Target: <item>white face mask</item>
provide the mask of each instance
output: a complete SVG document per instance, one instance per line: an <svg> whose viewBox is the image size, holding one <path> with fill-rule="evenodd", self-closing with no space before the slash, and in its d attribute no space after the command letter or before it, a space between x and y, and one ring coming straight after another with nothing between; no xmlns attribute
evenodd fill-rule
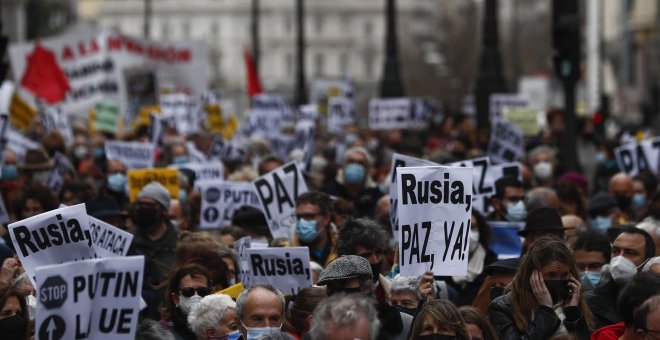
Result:
<svg viewBox="0 0 660 340"><path fill-rule="evenodd" d="M470 230L469 239L469 251L470 255L472 253L478 248L479 244L479 231L477 230Z"/></svg>
<svg viewBox="0 0 660 340"><path fill-rule="evenodd" d="M243 324L243 326L247 331L247 340L255 340L260 339L263 335L280 333L281 331L281 326L279 327L248 327Z"/></svg>
<svg viewBox="0 0 660 340"><path fill-rule="evenodd" d="M537 163L533 166L533 170L534 174L538 179L542 180L546 180L551 178L553 173L552 165L550 162L544 161L540 161L542 162Z"/></svg>
<svg viewBox="0 0 660 340"><path fill-rule="evenodd" d="M197 304L201 301L202 297L196 294L188 298L183 296L184 295L179 295L179 309L187 316Z"/></svg>
<svg viewBox="0 0 660 340"><path fill-rule="evenodd" d="M27 295L27 304L28 308L29 318L31 322L35 321L36 315L37 304L37 300L35 296L31 295Z"/></svg>
<svg viewBox="0 0 660 340"><path fill-rule="evenodd" d="M610 264L610 272L612 277L617 284L621 285L626 283L630 281L632 277L637 273L637 267L630 260L622 256L616 256L611 259Z"/></svg>

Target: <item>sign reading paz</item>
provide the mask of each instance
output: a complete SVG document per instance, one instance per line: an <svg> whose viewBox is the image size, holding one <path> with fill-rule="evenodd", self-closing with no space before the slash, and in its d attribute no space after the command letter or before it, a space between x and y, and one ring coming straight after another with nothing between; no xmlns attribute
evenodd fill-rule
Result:
<svg viewBox="0 0 660 340"><path fill-rule="evenodd" d="M253 182L254 187L260 202L267 221L273 238L284 237L289 238L289 230L295 221L295 203L298 196L308 190L305 182L302 173L295 162L290 162L260 177Z"/></svg>
<svg viewBox="0 0 660 340"><path fill-rule="evenodd" d="M37 268L38 294L38 309L35 332L38 339L58 340L63 339L134 339L137 326L143 276L144 256L131 256L81 261L41 267Z"/></svg>
<svg viewBox="0 0 660 340"><path fill-rule="evenodd" d="M53 210L10 224L8 228L14 246L22 264L34 284L34 276L37 267L71 261L79 261L97 257L93 246L85 204L77 205Z"/></svg>
<svg viewBox="0 0 660 340"><path fill-rule="evenodd" d="M648 170L657 176L659 172L658 168L660 149L660 136L653 139L644 140L638 143L631 143L625 144L615 149L615 156L620 170L631 176L635 176L641 171Z"/></svg>
<svg viewBox="0 0 660 340"><path fill-rule="evenodd" d="M300 289L312 286L311 272L310 267L309 251L307 247L289 247L287 248L275 248L247 249L246 254L250 268L252 280L252 284L259 283L270 283L284 293L289 293L296 294Z"/></svg>
<svg viewBox="0 0 660 340"><path fill-rule="evenodd" d="M397 175L398 197L398 210L400 230L399 242L400 268L402 276L415 276L423 274L427 270L432 270L435 275L465 275L467 271L469 236L471 221L473 169L467 167L461 168L434 166L427 167L415 167L399 168Z"/></svg>

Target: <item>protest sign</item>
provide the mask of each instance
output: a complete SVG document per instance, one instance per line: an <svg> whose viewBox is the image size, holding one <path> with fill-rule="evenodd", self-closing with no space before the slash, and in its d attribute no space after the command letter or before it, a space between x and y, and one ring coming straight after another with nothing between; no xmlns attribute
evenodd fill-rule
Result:
<svg viewBox="0 0 660 340"><path fill-rule="evenodd" d="M247 156L247 152L244 148L240 147L234 142L225 142L221 136L215 136L211 149L209 153L208 158L212 160L214 159L224 161L222 162L230 161L243 160Z"/></svg>
<svg viewBox="0 0 660 340"><path fill-rule="evenodd" d="M518 161L524 156L524 136L522 131L517 127L512 124L505 121L500 120L496 121L495 126L492 132L487 152L491 159L496 163L502 163Z"/></svg>
<svg viewBox="0 0 660 340"><path fill-rule="evenodd" d="M155 147L153 144L137 142L111 141L105 141L105 152L107 160L119 160L129 169L144 169L153 167L155 152Z"/></svg>
<svg viewBox="0 0 660 340"><path fill-rule="evenodd" d="M167 94L160 96L160 100L161 114L164 119L172 123L170 126L175 127L178 133L182 135L189 135L198 131L201 121L199 103L188 94L179 92Z"/></svg>
<svg viewBox="0 0 660 340"><path fill-rule="evenodd" d="M144 256L131 256L80 261L39 267L37 271L37 308L35 334L37 339L44 340L67 339L133 339L137 329L143 277Z"/></svg>
<svg viewBox="0 0 660 340"><path fill-rule="evenodd" d="M46 185L51 188L53 192L59 195L63 187L67 171L74 169L67 156L59 152L55 152L54 159L54 164L51 171L50 175L47 180Z"/></svg>
<svg viewBox="0 0 660 340"><path fill-rule="evenodd" d="M93 128L95 131L111 133L113 134L117 132L119 121L120 121L121 113L119 106L119 104L115 101L104 100L97 103L95 107L95 114L93 124Z"/></svg>
<svg viewBox="0 0 660 340"><path fill-rule="evenodd" d="M472 168L430 166L428 167L407 167L397 169L398 203L397 211L399 216L400 234L399 240L400 272L402 276L418 276L431 269L435 275L465 275L467 271L469 236L470 232L472 203Z"/></svg>
<svg viewBox="0 0 660 340"><path fill-rule="evenodd" d="M37 267L71 261L79 261L96 257L92 241L87 214L84 203L78 205L56 209L19 221L12 223L8 226L11 239L22 264L34 285L34 276Z"/></svg>
<svg viewBox="0 0 660 340"><path fill-rule="evenodd" d="M206 181L196 182L196 185L202 197L200 223L200 229L223 227L230 224L235 211L242 206L246 205L261 209L259 200L252 184L247 182L243 183L239 182L226 182L215 180L213 181Z"/></svg>
<svg viewBox="0 0 660 340"><path fill-rule="evenodd" d="M502 115L504 120L516 126L527 136L536 136L540 131L541 125L539 121L545 119L543 112L530 107L524 108L505 107L502 111Z"/></svg>
<svg viewBox="0 0 660 340"><path fill-rule="evenodd" d="M184 169L192 170L195 174L195 181L199 181L220 180L224 179L224 166L222 162L216 161L210 161L212 162L198 163L194 163L174 164L169 166L169 168Z"/></svg>
<svg viewBox="0 0 660 340"><path fill-rule="evenodd" d="M524 223L518 222L508 222L488 221L491 228L492 236L491 249L497 254L499 259L517 257L521 255L522 247L522 238L517 233L524 227Z"/></svg>
<svg viewBox="0 0 660 340"><path fill-rule="evenodd" d="M518 81L518 88L521 95L528 100L529 106L539 111L544 111L547 109L550 102L551 91L550 86L550 79L546 76L523 76Z"/></svg>
<svg viewBox="0 0 660 340"><path fill-rule="evenodd" d="M310 121L315 122L317 121L319 117L318 108L316 104L309 104L307 105L303 105L299 106L298 117L298 121Z"/></svg>
<svg viewBox="0 0 660 340"><path fill-rule="evenodd" d="M37 112L35 108L24 100L16 91L11 98L10 107L10 118L12 125L19 129L23 130L28 128L36 116Z"/></svg>
<svg viewBox="0 0 660 340"><path fill-rule="evenodd" d="M165 129L163 120L157 112L151 112L150 115L149 136L149 142L157 146L162 145Z"/></svg>
<svg viewBox="0 0 660 340"><path fill-rule="evenodd" d="M133 239L133 235L112 225L91 216L88 216L90 230L91 232L92 242L97 255L102 258L122 256L126 256Z"/></svg>
<svg viewBox="0 0 660 340"><path fill-rule="evenodd" d="M37 149L41 148L40 144L33 141L27 138L18 132L8 128L6 132L6 148L13 151L16 155L18 160L22 161L24 157L28 150Z"/></svg>
<svg viewBox="0 0 660 340"><path fill-rule="evenodd" d="M268 248L268 245L259 243L253 242L249 236L247 236L237 240L234 244L234 249L238 255L240 264L239 278L241 282L247 288L251 287L252 283L252 277L250 269L249 260L247 254L247 250L253 248L255 249Z"/></svg>
<svg viewBox="0 0 660 340"><path fill-rule="evenodd" d="M328 106L328 100L333 97L344 97L353 98L353 89L352 80L348 77L342 80L324 79L314 79L311 85L310 94L310 104L316 105L319 116L323 117L327 117L329 111Z"/></svg>
<svg viewBox="0 0 660 340"><path fill-rule="evenodd" d="M277 248L247 249L246 254L251 276L251 284L264 283L270 284L277 288L284 293L296 294L300 289L312 286L309 252L308 247L287 247L285 248Z"/></svg>
<svg viewBox="0 0 660 340"><path fill-rule="evenodd" d="M390 172L389 176L390 180L389 187L390 213L390 218L391 226L395 240L399 241L399 235L400 237L397 213L398 199L398 187L396 184L397 172L397 168L410 167L427 166L440 165L438 164L427 160L395 153L392 156Z"/></svg>
<svg viewBox="0 0 660 340"><path fill-rule="evenodd" d="M47 105L44 105L41 111L42 115L41 119L45 130L46 134L56 131L63 137L65 142L67 146L71 146L73 143L73 134L69 120L65 114L63 114L60 108Z"/></svg>
<svg viewBox="0 0 660 340"><path fill-rule="evenodd" d="M355 105L352 98L344 97L330 97L327 102L328 107L327 126L327 130L331 133L342 134L346 125L349 125L355 123Z"/></svg>
<svg viewBox="0 0 660 340"><path fill-rule="evenodd" d="M85 115L100 100L115 100L120 103L122 112L135 112L139 107L149 104L154 104L157 89L156 80L185 89L197 97L206 90L208 77L208 49L204 41L191 39L157 42L129 36L110 30L80 30L53 37L39 39L42 47L53 52L58 64L64 72L69 82L71 89L61 104L64 114ZM8 53L15 79L21 79L26 69L28 56L34 49L34 42L10 44Z"/></svg>
<svg viewBox="0 0 660 340"><path fill-rule="evenodd" d="M289 238L289 228L296 222L295 211L297 197L308 190L301 171L295 162L290 162L258 178L252 182L259 199L273 238L282 237Z"/></svg>
<svg viewBox="0 0 660 340"><path fill-rule="evenodd" d="M373 130L382 130L407 128L411 120L411 98L374 98L369 101L369 128Z"/></svg>
<svg viewBox="0 0 660 340"><path fill-rule="evenodd" d="M142 188L151 182L155 181L163 185L168 191L172 199L178 198L179 191L178 170L174 169L154 168L156 169L136 169L127 171L129 190L129 196L130 202L134 202Z"/></svg>
<svg viewBox="0 0 660 340"><path fill-rule="evenodd" d="M631 142L620 146L614 151L619 169L631 176L637 175L640 171L647 170L651 171L656 177L659 173L658 168L658 164L660 149L660 137L655 137L657 138L644 140L640 142Z"/></svg>
<svg viewBox="0 0 660 340"><path fill-rule="evenodd" d="M520 94L500 93L490 94L489 105L490 111L490 117L491 121L495 121L502 118L502 110L506 107L520 108L529 107L529 100Z"/></svg>
<svg viewBox="0 0 660 340"><path fill-rule="evenodd" d="M270 144L270 148L273 154L280 158L284 160L288 160L290 152L297 146L299 146L297 136L290 134L276 134L278 135L273 135L269 138Z"/></svg>
<svg viewBox="0 0 660 340"><path fill-rule="evenodd" d="M3 200L2 195L0 195L0 224L7 224L9 221L9 215Z"/></svg>
<svg viewBox="0 0 660 340"><path fill-rule="evenodd" d="M295 117L290 107L289 107L281 96L266 94L260 94L252 97L252 107L249 116L249 123L252 128L252 133L260 133L268 137L280 134L282 122L286 120L294 121Z"/></svg>

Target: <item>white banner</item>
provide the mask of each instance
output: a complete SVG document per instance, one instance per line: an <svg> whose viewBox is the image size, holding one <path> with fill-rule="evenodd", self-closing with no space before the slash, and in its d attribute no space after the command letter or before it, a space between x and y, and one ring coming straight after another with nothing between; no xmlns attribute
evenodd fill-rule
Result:
<svg viewBox="0 0 660 340"><path fill-rule="evenodd" d="M490 116L491 122L502 118L502 112L505 107L518 108L528 107L529 103L528 99L524 96L520 94L498 93L500 94L491 94L489 100Z"/></svg>
<svg viewBox="0 0 660 340"><path fill-rule="evenodd" d="M79 261L97 257L92 242L88 218L84 204L56 209L10 224L8 228L15 250L34 286L34 276L37 267L41 266L73 261Z"/></svg>
<svg viewBox="0 0 660 340"><path fill-rule="evenodd" d="M47 105L42 105L41 116L43 126L46 133L47 134L51 132L56 131L63 137L67 146L73 145L73 133L69 121L66 116L66 115L62 113L61 109L58 107Z"/></svg>
<svg viewBox="0 0 660 340"><path fill-rule="evenodd" d="M91 30L83 30L76 32L39 40L42 46L53 52L58 63L67 77L71 88L61 106L64 113L85 116L101 100L115 100L122 104L121 112L134 111L147 103L132 102L135 97L154 97L158 94L129 93L132 87L129 83L130 71L137 69L155 69L159 83L169 87L174 87L187 90L194 96L200 95L206 90L208 82L208 49L204 41L189 39L178 41L156 42L128 36L108 30L103 31ZM9 47L9 57L15 79L21 79L26 69L27 58L34 48L34 42L13 44Z"/></svg>
<svg viewBox="0 0 660 340"><path fill-rule="evenodd" d="M619 169L631 176L636 176L641 170L649 170L656 176L659 174L658 167L660 148L660 137L655 137L657 138L644 140L638 143L629 143L622 145L615 149L615 155Z"/></svg>
<svg viewBox="0 0 660 340"><path fill-rule="evenodd" d="M47 186L52 189L53 192L59 195L63 187L65 178L67 171L74 169L69 160L66 156L58 152L55 152L54 159L54 164L51 171L50 175L47 180Z"/></svg>
<svg viewBox="0 0 660 340"><path fill-rule="evenodd" d="M369 101L369 129L374 130L403 129L408 127L412 119L411 114L411 98L374 98Z"/></svg>
<svg viewBox="0 0 660 340"><path fill-rule="evenodd" d="M182 164L170 165L169 168L184 169L188 169L194 172L196 177L194 181L220 180L224 179L224 166L222 162L214 161L213 162L199 163L188 163Z"/></svg>
<svg viewBox="0 0 660 340"><path fill-rule="evenodd" d="M159 99L160 100L161 114L164 120L168 122L170 126L175 127L178 133L182 135L187 135L198 132L201 121L200 109L198 101L186 93L177 92L172 94L161 95Z"/></svg>
<svg viewBox="0 0 660 340"><path fill-rule="evenodd" d="M114 141L105 141L105 152L107 160L118 160L125 164L128 169L144 169L153 167L154 161L155 146L149 143Z"/></svg>
<svg viewBox="0 0 660 340"><path fill-rule="evenodd" d="M522 130L516 126L508 122L501 120L495 121L495 126L492 132L487 152L491 159L496 163L504 163L518 161L524 156L524 151L523 147L524 143L524 134Z"/></svg>
<svg viewBox="0 0 660 340"><path fill-rule="evenodd" d="M281 96L266 94L261 94L253 97L252 100L252 107L249 116L249 123L252 129L252 133L260 133L266 136L272 136L280 134L282 122L286 120L294 120L294 114Z"/></svg>
<svg viewBox="0 0 660 340"><path fill-rule="evenodd" d="M91 216L88 216L92 240L96 253L101 258L122 256L126 256L132 242L133 236L132 234L105 222Z"/></svg>
<svg viewBox="0 0 660 340"><path fill-rule="evenodd" d="M261 283L268 283L279 289L282 293L287 294L287 293L296 294L300 289L312 286L309 252L308 247L291 247L281 248L246 249L246 254L252 278L252 284Z"/></svg>
<svg viewBox="0 0 660 340"><path fill-rule="evenodd" d="M246 205L261 209L261 205L253 186L251 183L243 182L203 181L196 182L196 186L201 194L202 198L200 217L200 228L202 229L223 227L231 224L232 217L235 211L242 206Z"/></svg>
<svg viewBox="0 0 660 340"><path fill-rule="evenodd" d="M242 160L246 158L248 151L240 147L234 142L226 142L219 136L215 136L211 149L209 153L208 158L213 160L230 161Z"/></svg>
<svg viewBox="0 0 660 340"><path fill-rule="evenodd" d="M39 144L27 138L18 132L8 128L6 132L6 142L7 140L6 148L12 150L16 155L19 162L23 160L28 150L37 149L41 148Z"/></svg>
<svg viewBox="0 0 660 340"><path fill-rule="evenodd" d="M308 190L301 171L295 162L290 162L260 177L252 182L259 199L273 238L284 237L289 239L289 230L296 221L295 212L297 197Z"/></svg>
<svg viewBox="0 0 660 340"><path fill-rule="evenodd" d="M467 270L469 238L471 219L472 197L471 191L473 174L471 168L433 166L431 167L415 167L399 168L397 176L398 196L398 211L400 230L399 244L400 272L402 276L415 276L423 274L427 270L432 270L435 275L466 275Z"/></svg>
<svg viewBox="0 0 660 340"><path fill-rule="evenodd" d="M131 256L89 260L39 267L37 271L37 312L35 335L37 340L72 339L133 339L137 329L143 277L144 256Z"/></svg>
<svg viewBox="0 0 660 340"><path fill-rule="evenodd" d="M327 130L331 133L342 134L346 125L349 125L355 123L355 105L352 98L336 96L338 97L329 97L328 102Z"/></svg>

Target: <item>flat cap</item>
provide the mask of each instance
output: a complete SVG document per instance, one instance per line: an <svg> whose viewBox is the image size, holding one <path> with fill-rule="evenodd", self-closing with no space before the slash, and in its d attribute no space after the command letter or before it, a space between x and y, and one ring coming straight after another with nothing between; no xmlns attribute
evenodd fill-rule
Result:
<svg viewBox="0 0 660 340"><path fill-rule="evenodd" d="M357 279L372 280L372 275L371 268L368 260L360 256L354 255L346 255L338 258L332 262L320 273L317 285L321 286L327 284L332 281L335 281L351 279Z"/></svg>
<svg viewBox="0 0 660 340"><path fill-rule="evenodd" d="M617 202L615 198L607 193L602 192L597 194L589 201L587 210L591 213L605 210L613 208L617 206Z"/></svg>

